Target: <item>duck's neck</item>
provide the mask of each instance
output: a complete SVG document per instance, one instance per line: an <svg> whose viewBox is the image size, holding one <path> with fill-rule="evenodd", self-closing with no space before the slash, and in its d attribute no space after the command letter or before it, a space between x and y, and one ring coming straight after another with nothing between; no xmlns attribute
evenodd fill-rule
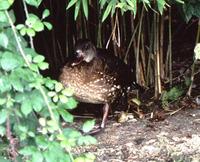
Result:
<svg viewBox="0 0 200 162"><path fill-rule="evenodd" d="M97 55L97 53L96 48L92 48L87 51L87 55L85 56L83 60L88 63L92 61Z"/></svg>

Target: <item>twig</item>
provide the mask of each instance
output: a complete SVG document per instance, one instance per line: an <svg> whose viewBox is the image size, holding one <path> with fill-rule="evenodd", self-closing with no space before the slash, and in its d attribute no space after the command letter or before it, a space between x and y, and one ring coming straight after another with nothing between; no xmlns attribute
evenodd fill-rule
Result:
<svg viewBox="0 0 200 162"><path fill-rule="evenodd" d="M17 158L18 154L16 146L16 142L17 143L15 139L13 138L10 126L10 121L9 116L7 116L6 125L6 135L9 142L10 149L9 150L9 154L11 155L12 159L13 160L15 161L13 162L17 162Z"/></svg>

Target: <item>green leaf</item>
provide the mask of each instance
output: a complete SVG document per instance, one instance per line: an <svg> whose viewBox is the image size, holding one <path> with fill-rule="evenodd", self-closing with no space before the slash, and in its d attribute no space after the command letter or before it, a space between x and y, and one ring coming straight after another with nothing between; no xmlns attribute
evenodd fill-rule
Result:
<svg viewBox="0 0 200 162"><path fill-rule="evenodd" d="M50 30L53 28L51 23L44 21L43 23L49 31Z"/></svg>
<svg viewBox="0 0 200 162"><path fill-rule="evenodd" d="M83 157L76 157L78 158L74 159L74 162L85 162L85 158Z"/></svg>
<svg viewBox="0 0 200 162"><path fill-rule="evenodd" d="M42 55L38 55L34 57L33 60L34 63L39 63L44 61L45 59L46 58Z"/></svg>
<svg viewBox="0 0 200 162"><path fill-rule="evenodd" d="M12 72L10 76L9 75L10 82L12 86L16 91L23 92L24 90L24 86L20 78L21 77L15 74L17 73Z"/></svg>
<svg viewBox="0 0 200 162"><path fill-rule="evenodd" d="M47 138L44 137L46 136L43 136L39 135L41 136L36 136L36 139L35 140L38 147L44 149L45 150L48 146L48 142Z"/></svg>
<svg viewBox="0 0 200 162"><path fill-rule="evenodd" d="M20 30L20 34L23 36L26 35L27 29L28 28L24 27Z"/></svg>
<svg viewBox="0 0 200 162"><path fill-rule="evenodd" d="M40 71L39 70L38 66L35 64L30 64L30 69L36 72Z"/></svg>
<svg viewBox="0 0 200 162"><path fill-rule="evenodd" d="M54 103L58 102L58 96L56 94L53 98L53 102L56 102Z"/></svg>
<svg viewBox="0 0 200 162"><path fill-rule="evenodd" d="M30 114L32 110L32 106L30 101L28 100L24 100L22 103L21 107L21 111L27 118L28 114Z"/></svg>
<svg viewBox="0 0 200 162"><path fill-rule="evenodd" d="M44 118L39 118L39 124L44 127L45 125L46 127L46 119Z"/></svg>
<svg viewBox="0 0 200 162"><path fill-rule="evenodd" d="M68 97L68 102L66 104L67 108L66 106L66 109L72 109L76 108L78 103L77 102L74 98L70 97L69 99Z"/></svg>
<svg viewBox="0 0 200 162"><path fill-rule="evenodd" d="M6 131L5 127L1 126L0 127L0 136L4 136L6 132ZM1 158L0 160L1 162Z"/></svg>
<svg viewBox="0 0 200 162"><path fill-rule="evenodd" d="M89 152L85 154L85 156L88 160L92 160L90 161L93 162L95 159L96 158L94 154L93 153L89 153Z"/></svg>
<svg viewBox="0 0 200 162"><path fill-rule="evenodd" d="M49 91L51 92L48 92L48 96L51 97L55 96L56 94L57 93L53 91Z"/></svg>
<svg viewBox="0 0 200 162"><path fill-rule="evenodd" d="M6 99L4 98L0 98L0 105L2 105L6 103Z"/></svg>
<svg viewBox="0 0 200 162"><path fill-rule="evenodd" d="M48 89L53 90L54 89L54 85L56 81L52 80L51 79L47 77L46 79L45 77L45 85ZM50 95L50 97L51 97L51 96Z"/></svg>
<svg viewBox="0 0 200 162"><path fill-rule="evenodd" d="M45 105L44 100L40 92L41 91L35 90L33 91L32 92L30 96L31 102L33 107L36 112L42 111L41 110L44 105Z"/></svg>
<svg viewBox="0 0 200 162"><path fill-rule="evenodd" d="M134 18L136 16L137 10L137 1L135 0L127 0L127 3L131 6L134 13Z"/></svg>
<svg viewBox="0 0 200 162"><path fill-rule="evenodd" d="M8 0L1 0L0 3L0 10L7 10L11 5Z"/></svg>
<svg viewBox="0 0 200 162"><path fill-rule="evenodd" d="M33 137L35 137L35 133L31 131L29 131L28 134L28 136Z"/></svg>
<svg viewBox="0 0 200 162"><path fill-rule="evenodd" d="M87 20L88 18L88 0L82 0L82 2L84 14Z"/></svg>
<svg viewBox="0 0 200 162"><path fill-rule="evenodd" d="M62 103L67 103L68 102L68 98L67 97L63 95L59 95L59 98Z"/></svg>
<svg viewBox="0 0 200 162"><path fill-rule="evenodd" d="M158 9L160 13L161 14L162 14L166 4L165 0L157 0L157 3Z"/></svg>
<svg viewBox="0 0 200 162"><path fill-rule="evenodd" d="M1 19L0 17L0 22L8 22L7 16L6 16L4 11L0 11L0 15Z"/></svg>
<svg viewBox="0 0 200 162"><path fill-rule="evenodd" d="M44 19L50 15L50 13L48 9L45 9L42 14L42 19Z"/></svg>
<svg viewBox="0 0 200 162"><path fill-rule="evenodd" d="M61 93L66 96L71 97L73 95L74 91L70 88L65 88L64 91L63 89Z"/></svg>
<svg viewBox="0 0 200 162"><path fill-rule="evenodd" d="M93 119L94 120L89 120L84 123L82 127L82 131L86 133L87 133L93 129L95 124L95 120Z"/></svg>
<svg viewBox="0 0 200 162"><path fill-rule="evenodd" d="M7 71L9 71L15 69L15 68L23 65L23 61L21 57L17 54L16 54L9 52L7 52L7 51L3 53L2 58L0 61L0 63L3 69Z"/></svg>
<svg viewBox="0 0 200 162"><path fill-rule="evenodd" d="M105 5L107 1L108 0L100 0L100 5L102 10Z"/></svg>
<svg viewBox="0 0 200 162"><path fill-rule="evenodd" d="M0 92L4 93L5 92L11 90L11 84L8 76L1 76L0 79Z"/></svg>
<svg viewBox="0 0 200 162"><path fill-rule="evenodd" d="M67 10L75 4L78 0L71 0L67 6ZM80 1L81 0L79 0L79 1Z"/></svg>
<svg viewBox="0 0 200 162"><path fill-rule="evenodd" d="M63 85L61 83L57 82L56 82L55 86L55 90L56 92L60 92L63 88Z"/></svg>
<svg viewBox="0 0 200 162"><path fill-rule="evenodd" d="M50 121L47 121L47 125L53 127L56 131L58 129L58 125L56 121L52 120L48 120Z"/></svg>
<svg viewBox="0 0 200 162"><path fill-rule="evenodd" d="M43 162L43 158L44 160L42 153L37 151L38 152L35 152L32 156L32 162Z"/></svg>
<svg viewBox="0 0 200 162"><path fill-rule="evenodd" d="M0 46L5 47L3 48L7 48L9 40L8 42L8 38L5 33L1 32L0 35Z"/></svg>
<svg viewBox="0 0 200 162"><path fill-rule="evenodd" d="M65 122L69 122L72 123L74 118L73 115L72 115L67 111L63 109L59 109L59 112L62 117L63 118Z"/></svg>
<svg viewBox="0 0 200 162"><path fill-rule="evenodd" d="M70 138L76 139L82 136L80 132L72 128L68 128L70 127L66 128L63 130L63 132L65 136L66 137L72 139Z"/></svg>
<svg viewBox="0 0 200 162"><path fill-rule="evenodd" d="M179 3L184 4L184 1L182 0L174 0Z"/></svg>
<svg viewBox="0 0 200 162"><path fill-rule="evenodd" d="M17 30L20 30L24 27L26 26L23 24L18 24L16 27Z"/></svg>
<svg viewBox="0 0 200 162"><path fill-rule="evenodd" d="M75 6L74 19L75 20L76 20L80 10L81 0L78 0L78 1Z"/></svg>
<svg viewBox="0 0 200 162"><path fill-rule="evenodd" d="M46 62L42 62L38 64L38 65L41 70L45 70L49 68L49 64Z"/></svg>
<svg viewBox="0 0 200 162"><path fill-rule="evenodd" d="M33 14L29 14L27 19L26 19L25 23L30 29L33 25L34 24L39 20L39 17Z"/></svg>
<svg viewBox="0 0 200 162"><path fill-rule="evenodd" d="M23 155L28 156L34 154L34 152L37 152L37 148L34 146L27 146L23 148L24 149L19 150L19 153Z"/></svg>
<svg viewBox="0 0 200 162"><path fill-rule="evenodd" d="M44 30L44 24L39 20L37 20L32 26L32 27L35 31L39 32Z"/></svg>
<svg viewBox="0 0 200 162"><path fill-rule="evenodd" d="M17 69L13 70L16 74L16 75L20 76L21 79L27 82L35 82L36 78L37 75L38 77L38 74L37 74L30 69L26 68L15 68Z"/></svg>
<svg viewBox="0 0 200 162"><path fill-rule="evenodd" d="M88 136L83 136L78 139L78 145L87 145L96 144L97 142L97 141L94 137L87 135Z"/></svg>
<svg viewBox="0 0 200 162"><path fill-rule="evenodd" d="M34 37L36 35L35 31L31 28L27 28L26 31L27 35L31 37Z"/></svg>
<svg viewBox="0 0 200 162"><path fill-rule="evenodd" d="M2 124L6 122L7 116L7 111L3 109L1 110L0 111L0 124Z"/></svg>
<svg viewBox="0 0 200 162"><path fill-rule="evenodd" d="M42 1L43 0L26 0L26 3L37 8L38 8Z"/></svg>
<svg viewBox="0 0 200 162"><path fill-rule="evenodd" d="M13 162L10 160L5 159L5 157L4 156L0 156L0 162Z"/></svg>
<svg viewBox="0 0 200 162"><path fill-rule="evenodd" d="M108 16L111 11L112 7L112 4L110 2L107 7L106 8L106 9L103 14L102 21L103 22Z"/></svg>

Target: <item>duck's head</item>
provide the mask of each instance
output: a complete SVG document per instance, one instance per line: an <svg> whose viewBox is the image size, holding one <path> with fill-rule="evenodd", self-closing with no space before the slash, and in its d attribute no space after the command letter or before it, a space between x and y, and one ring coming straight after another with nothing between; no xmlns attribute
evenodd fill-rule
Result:
<svg viewBox="0 0 200 162"><path fill-rule="evenodd" d="M93 59L96 55L97 51L96 52L96 48L90 40L86 39L81 39L77 41L75 48L75 52L76 58L77 58L81 61L89 62L93 60Z"/></svg>

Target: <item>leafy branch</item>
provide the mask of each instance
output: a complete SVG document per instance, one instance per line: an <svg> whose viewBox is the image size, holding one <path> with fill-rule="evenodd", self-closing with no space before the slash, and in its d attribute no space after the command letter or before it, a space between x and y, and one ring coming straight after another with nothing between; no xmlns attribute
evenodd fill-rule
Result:
<svg viewBox="0 0 200 162"><path fill-rule="evenodd" d="M7 10L12 6L13 1L4 0L0 2L0 15L4 17L0 22L1 23L0 42L0 72L1 76L0 81L0 134L2 137L6 135L12 149L10 151L11 158L15 161L22 159L26 159L26 161L37 161L41 162L45 161L54 162L58 160L61 161L78 161L90 159L90 161L94 161L95 157L91 155L76 156L75 159L71 152L71 148L80 145L96 143L96 139L90 136L84 136L76 130L69 128L62 128L62 121L69 123L73 122L73 116L67 111L76 107L77 103L72 97L73 93L68 89L66 89L58 82L49 78L44 78L38 71L48 69L48 63L43 60L45 60L44 56L38 54L32 49L27 47L27 43L19 34L19 33L23 36L28 35L30 39L38 32L43 31L45 25L50 31L52 25L48 22L42 20L51 14L47 9L43 10L42 19L33 14L29 14L26 6L27 18L24 24L14 25L14 21L11 17L12 12ZM26 3L38 7L41 1L30 0L26 0ZM90 125L86 124L82 128L85 132L92 129L94 122ZM15 147L13 135L17 140L20 145ZM7 141L1 141L5 143Z"/></svg>

